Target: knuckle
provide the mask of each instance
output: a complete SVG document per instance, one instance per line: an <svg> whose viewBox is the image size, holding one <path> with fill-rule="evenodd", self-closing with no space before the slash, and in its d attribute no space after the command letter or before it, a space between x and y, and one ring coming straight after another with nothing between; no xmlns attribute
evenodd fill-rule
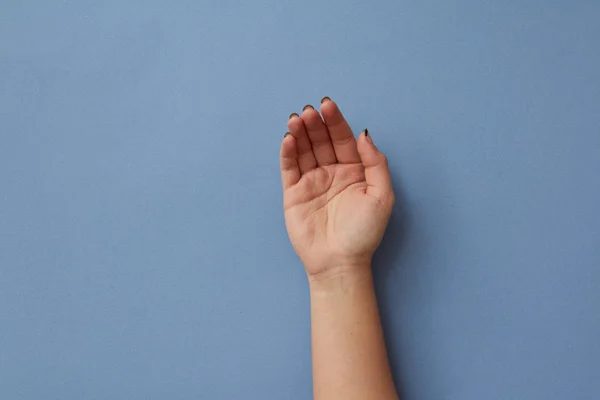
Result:
<svg viewBox="0 0 600 400"><path fill-rule="evenodd" d="M395 196L393 192L394 191L390 191L385 197L386 197L386 202L392 205L394 204L396 199L395 200Z"/></svg>
<svg viewBox="0 0 600 400"><path fill-rule="evenodd" d="M389 162L387 157L382 153L380 153L380 164L385 167L387 168L389 166Z"/></svg>

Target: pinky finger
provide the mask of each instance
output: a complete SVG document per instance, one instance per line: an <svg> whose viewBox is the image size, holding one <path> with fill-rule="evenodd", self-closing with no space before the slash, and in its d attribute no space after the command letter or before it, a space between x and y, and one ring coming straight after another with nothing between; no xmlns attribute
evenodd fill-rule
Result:
<svg viewBox="0 0 600 400"><path fill-rule="evenodd" d="M301 175L298 163L297 145L295 137L289 133L286 133L282 142L280 154L280 163L283 188L284 190L296 184L300 179Z"/></svg>

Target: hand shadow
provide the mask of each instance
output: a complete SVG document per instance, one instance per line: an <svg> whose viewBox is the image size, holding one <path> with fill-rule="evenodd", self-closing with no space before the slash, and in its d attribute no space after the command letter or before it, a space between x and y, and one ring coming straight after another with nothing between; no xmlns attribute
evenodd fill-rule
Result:
<svg viewBox="0 0 600 400"><path fill-rule="evenodd" d="M398 350L393 339L396 335L392 321L394 304L391 305L389 293L397 289L399 275L398 271L403 263L402 260L403 250L407 245L411 229L406 199L402 191L402 186L399 178L392 175L393 186L395 190L396 201L383 239L373 258L373 269L375 285L377 294L380 314L385 337L389 360L396 387L400 398L404 397L403 385L401 381L401 372L399 363Z"/></svg>

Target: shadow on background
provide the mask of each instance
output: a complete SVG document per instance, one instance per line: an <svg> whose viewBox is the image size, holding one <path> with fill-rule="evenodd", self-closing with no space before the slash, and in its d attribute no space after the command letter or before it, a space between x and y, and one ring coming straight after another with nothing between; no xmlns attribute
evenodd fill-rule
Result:
<svg viewBox="0 0 600 400"><path fill-rule="evenodd" d="M392 176L396 200L383 240L374 256L373 263L374 278L386 343L390 365L398 393L401 399L405 397L402 379L402 372L399 358L392 355L399 353L394 341L389 339L394 337L390 325L390 318L394 311L393 306L386 295L391 284L395 282L394 276L399 276L396 270L402 266L401 258L408 241L411 230L411 222L408 217L409 216L407 202L399 178Z"/></svg>
<svg viewBox="0 0 600 400"><path fill-rule="evenodd" d="M403 167L408 175L401 178L393 172L400 165L392 166L392 178L396 200L384 238L373 259L374 280L390 364L400 398L414 397L419 389L413 382L428 382L432 394L437 395L446 386L444 381L433 382L433 377L438 375L437 367L442 351L439 347L436 329L432 329L432 321L441 318L437 313L443 308L448 295L445 283L450 281L464 251L461 235L457 231L457 217L452 190L441 163L443 152L430 143L412 142L409 151L403 151ZM416 165L416 157L425 165L417 169L410 167ZM391 151L390 160L399 156ZM410 371L404 369L409 365L413 366Z"/></svg>

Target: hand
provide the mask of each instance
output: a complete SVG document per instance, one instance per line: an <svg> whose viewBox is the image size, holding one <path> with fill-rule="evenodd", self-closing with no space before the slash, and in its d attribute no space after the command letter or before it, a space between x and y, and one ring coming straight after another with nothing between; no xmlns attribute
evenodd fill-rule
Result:
<svg viewBox="0 0 600 400"><path fill-rule="evenodd" d="M355 141L353 133L335 103L326 97L321 104L322 118L312 106L305 107L302 115L292 114L288 122L289 133L283 139L280 156L286 225L291 242L304 265L309 278L327 277L350 269L369 268L372 256L383 236L394 202L394 196L386 157L376 148L366 128Z"/></svg>

